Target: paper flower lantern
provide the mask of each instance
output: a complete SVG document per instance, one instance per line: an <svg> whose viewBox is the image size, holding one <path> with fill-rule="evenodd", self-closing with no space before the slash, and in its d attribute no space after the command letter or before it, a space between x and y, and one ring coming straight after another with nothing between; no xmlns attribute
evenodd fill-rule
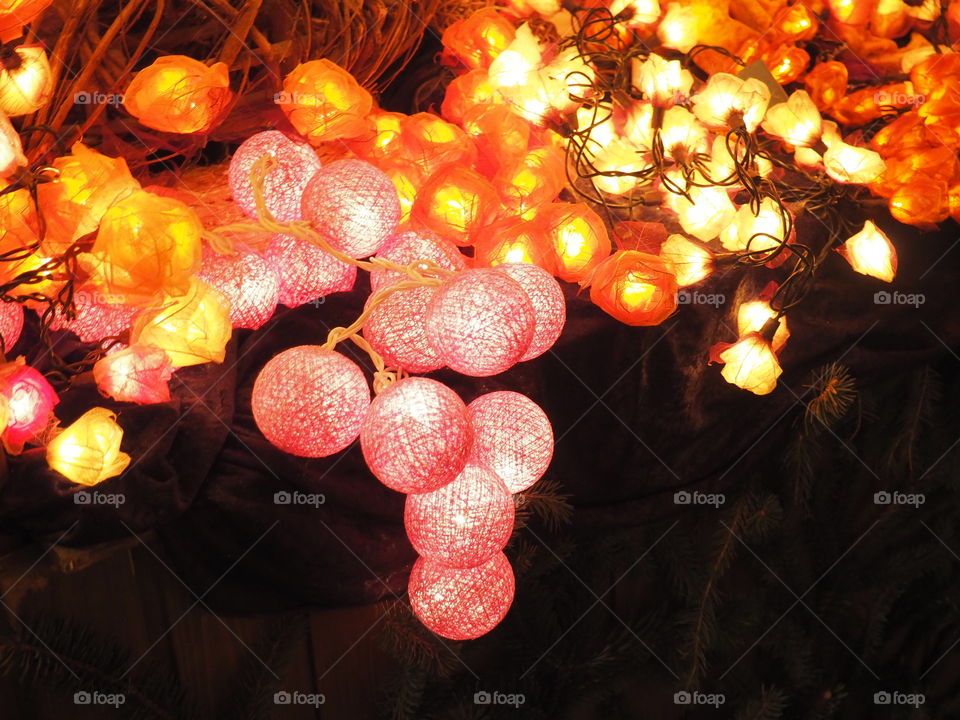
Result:
<svg viewBox="0 0 960 720"><path fill-rule="evenodd" d="M277 274L280 283L279 292L279 303L291 308L297 307L335 292L346 292L352 290L357 274L357 267L342 261L313 244L288 235L276 235L271 240L264 254L267 261Z"/></svg>
<svg viewBox="0 0 960 720"><path fill-rule="evenodd" d="M705 248L678 234L674 234L669 236L661 247L659 253L660 257L668 262L673 269L677 281L678 287L682 288L699 282L709 276L713 269L713 254Z"/></svg>
<svg viewBox="0 0 960 720"><path fill-rule="evenodd" d="M752 78L744 80L728 73L717 73L712 75L703 89L693 97L694 113L700 121L711 127L717 128L732 127L742 125L752 133L764 118L771 95L770 90L762 81Z"/></svg>
<svg viewBox="0 0 960 720"><path fill-rule="evenodd" d="M2 342L3 353L7 353L15 346L20 336L24 321L24 313L22 304L11 302L4 302L0 304L0 339Z"/></svg>
<svg viewBox="0 0 960 720"><path fill-rule="evenodd" d="M769 321L775 318L776 314L770 305L769 300L760 299L741 303L737 311L737 331L739 336L743 337L754 332L759 333ZM786 317L781 317L771 343L771 347L775 353L779 353L786 343L790 335Z"/></svg>
<svg viewBox="0 0 960 720"><path fill-rule="evenodd" d="M558 277L569 282L578 282L588 275L591 270L610 254L611 244L607 230L601 218L585 204L554 203L547 206L538 216L538 220L542 221L547 229L556 252Z"/></svg>
<svg viewBox="0 0 960 720"><path fill-rule="evenodd" d="M124 303L137 304L164 292L173 295L183 294L189 286L191 276L199 267L201 256L200 238L203 231L202 223L194 210L180 200L139 190L113 204L104 215L91 253L97 260L92 270L93 280L108 293L121 296Z"/></svg>
<svg viewBox="0 0 960 720"><path fill-rule="evenodd" d="M445 364L457 372L467 375L483 377L504 372L521 359L528 350L535 332L536 316L531 301L520 284L505 274L493 269L475 269L465 271L447 280L439 289L427 308L426 323L427 338Z"/></svg>
<svg viewBox="0 0 960 720"><path fill-rule="evenodd" d="M358 365L339 353L316 346L303 345L285 350L270 360L259 373L253 387L251 402L255 422L268 441L281 450L302 457L326 457L346 448L357 438L370 403L370 391L363 373Z"/></svg>
<svg viewBox="0 0 960 720"><path fill-rule="evenodd" d="M403 116L397 154L403 159L421 168L425 175L429 176L445 165L455 163L470 166L475 164L477 155L476 149L463 129L431 113L420 112L409 116Z"/></svg>
<svg viewBox="0 0 960 720"><path fill-rule="evenodd" d="M597 267L590 281L590 298L593 303L615 318L626 324L636 326L648 326L660 324L676 310L678 285L672 267L660 257L637 251L627 250L616 252Z"/></svg>
<svg viewBox="0 0 960 720"><path fill-rule="evenodd" d="M18 134L5 114L0 111L0 178L9 176L16 168L27 164L27 159L23 153L22 144Z"/></svg>
<svg viewBox="0 0 960 720"><path fill-rule="evenodd" d="M301 220L301 200L305 187L313 176L321 168L321 163L312 147L308 144L295 141L283 133L275 130L258 133L250 137L239 146L230 161L228 179L233 200L246 215L254 219L258 217L254 191L251 179L251 168L264 156L272 157L276 164L267 171L263 178L263 195L266 208L275 219L281 222Z"/></svg>
<svg viewBox="0 0 960 720"><path fill-rule="evenodd" d="M121 402L133 402L139 404L150 404L170 401L169 382L173 373L173 367L167 353L160 348L135 344L103 357L93 366L93 377L100 392L106 396Z"/></svg>
<svg viewBox="0 0 960 720"><path fill-rule="evenodd" d="M725 187L708 186L689 188L689 199L680 195L670 193L669 197L674 199L673 208L677 213L681 228L687 233L704 242L708 242L714 239L735 220L737 207L732 203ZM722 180L725 176L721 175L715 180Z"/></svg>
<svg viewBox="0 0 960 720"><path fill-rule="evenodd" d="M234 328L258 329L272 316L279 302L280 288L280 279L270 263L259 254L241 247L235 255L221 255L205 247L202 256L202 263L198 276L227 298L230 306L230 320Z"/></svg>
<svg viewBox="0 0 960 720"><path fill-rule="evenodd" d="M123 430L117 423L115 414L103 407L95 407L85 413L53 439L47 446L46 456L48 465L74 483L87 486L93 486L122 473L130 463L130 456L120 451Z"/></svg>
<svg viewBox="0 0 960 720"><path fill-rule="evenodd" d="M20 36L23 26L30 24L51 4L52 0L3 0L0 4L0 42L6 42Z"/></svg>
<svg viewBox="0 0 960 720"><path fill-rule="evenodd" d="M897 267L897 256L896 251L886 234L881 231L872 221L867 220L861 230L849 238L837 250L849 263L855 272L877 278L886 282L892 282L895 276Z"/></svg>
<svg viewBox="0 0 960 720"><path fill-rule="evenodd" d="M501 551L480 566L464 569L455 569L420 557L415 563L410 575L408 592L413 612L424 625L439 636L456 641L475 639L489 632L504 619L512 603L515 590L515 580L512 568L506 557Z"/></svg>
<svg viewBox="0 0 960 720"><path fill-rule="evenodd" d="M758 395L768 394L774 390L782 369L770 343L758 333L754 332L742 337L735 343L718 343L711 348L711 362L725 363L721 375L727 382Z"/></svg>
<svg viewBox="0 0 960 720"><path fill-rule="evenodd" d="M284 80L283 91L276 97L282 110L296 130L313 144L332 140L356 138L370 131L370 125L367 118L373 107L373 99L369 92L362 87L351 74L331 61L323 58L298 65Z"/></svg>
<svg viewBox="0 0 960 720"><path fill-rule="evenodd" d="M474 267L496 266L505 263L529 263L539 266L551 274L556 272L557 265L556 252L549 233L542 222L537 219L526 220L516 217L510 217L487 226L474 246Z"/></svg>
<svg viewBox="0 0 960 720"><path fill-rule="evenodd" d="M484 103L471 106L465 113L462 122L464 129L473 140L477 150L477 158L476 169L486 177L493 177L503 168L514 166L523 159L529 150L531 134L531 125L515 114L506 104L492 104Z"/></svg>
<svg viewBox="0 0 960 720"><path fill-rule="evenodd" d="M107 209L120 200L139 190L140 186L131 175L123 157L110 158L88 148L80 142L71 147L71 155L56 158L52 164L59 174L52 182L39 184L38 188L39 206L46 222L45 248L52 254L62 253L77 239L96 230Z"/></svg>
<svg viewBox="0 0 960 720"><path fill-rule="evenodd" d="M464 403L456 393L445 385L429 378L408 377L394 383L378 395L371 404L362 425L360 439L364 458L372 473L387 487L405 493L425 493L440 489L463 471L473 438L473 429Z"/></svg>
<svg viewBox="0 0 960 720"><path fill-rule="evenodd" d="M70 330L83 342L96 342L105 338L117 336L130 327L138 308L121 304L111 304L104 301L108 299L119 299L80 289L74 296L76 314L73 319L68 319L60 312L55 312L48 327L53 330ZM46 308L38 309L38 314L42 314Z"/></svg>
<svg viewBox="0 0 960 720"><path fill-rule="evenodd" d="M513 530L515 510L513 500L503 481L490 470L479 465L467 464L456 478L434 491L407 496L404 515L405 528L412 545L423 556L452 567L467 568L482 564L505 546Z"/></svg>
<svg viewBox="0 0 960 720"><path fill-rule="evenodd" d="M700 23L698 16L698 8L692 5L688 6L675 2L669 2L664 16L657 29L657 36L665 48L677 50L683 53L687 53L698 43Z"/></svg>
<svg viewBox="0 0 960 720"><path fill-rule="evenodd" d="M787 210L783 208L771 197L764 197L756 213L749 204L744 204L738 209L735 222L727 227L720 235L721 244L727 249L732 251L749 253L761 259L769 256L768 251L774 251L791 238L793 232Z"/></svg>
<svg viewBox="0 0 960 720"><path fill-rule="evenodd" d="M515 29L510 20L497 9L492 7L484 7L465 18L453 22L443 31L442 42L446 52L460 61L469 69L487 68L493 60L509 46L515 35Z"/></svg>
<svg viewBox="0 0 960 720"><path fill-rule="evenodd" d="M823 153L823 161L828 175L838 182L845 184L865 184L877 180L883 173L886 166L881 156L876 151L850 145L838 139L828 141L825 133L824 139L829 148Z"/></svg>
<svg viewBox="0 0 960 720"><path fill-rule="evenodd" d="M231 336L229 305L225 298L206 283L197 278L192 278L186 295L169 298L157 308L146 310L137 316L131 329L131 342L159 347L165 351L176 368L210 362L222 362L225 356L225 347Z"/></svg>
<svg viewBox="0 0 960 720"><path fill-rule="evenodd" d="M499 198L492 184L472 169L463 165L453 164L441 169L432 175L419 190L412 211L412 218L439 235L448 238L460 246L470 246L476 239L475 233L481 228L496 219L500 206Z"/></svg>
<svg viewBox="0 0 960 720"><path fill-rule="evenodd" d="M348 159L333 162L314 174L304 191L302 199L302 217L336 249L355 258L367 257L374 254L393 233L399 221L400 208L396 189L388 177L379 169L365 161Z"/></svg>
<svg viewBox="0 0 960 720"><path fill-rule="evenodd" d="M220 120L232 99L232 93L229 86L229 70L226 64L219 62L209 66L195 59L181 55L160 56L149 66L137 73L124 94L124 107L145 126L163 132L182 134L206 133Z"/></svg>
<svg viewBox="0 0 960 720"><path fill-rule="evenodd" d="M400 206L400 214L399 223L406 223L410 218L419 188L422 182L422 172L419 167L406 162L383 161L378 165L391 181L396 189Z"/></svg>
<svg viewBox="0 0 960 720"><path fill-rule="evenodd" d="M9 116L14 117L29 114L45 106L49 101L53 91L53 79L48 59L43 47L36 45L21 45L13 50L11 55L0 64L0 110Z"/></svg>
<svg viewBox="0 0 960 720"><path fill-rule="evenodd" d="M447 270L458 271L466 268L466 258L453 243L428 231L420 230L408 230L397 234L388 239L375 256L375 258L389 261L397 265L406 266L425 260ZM375 292L382 288L407 279L407 274L391 270L375 270L370 273L371 290Z"/></svg>
<svg viewBox="0 0 960 720"><path fill-rule="evenodd" d="M639 58L632 58L632 82L655 107L666 108L685 101L688 97L693 83L693 75L677 60L666 60L656 53L651 53L642 63Z"/></svg>
<svg viewBox="0 0 960 720"><path fill-rule="evenodd" d="M563 292L559 284L552 275L542 268L528 263L506 263L495 266L495 270L502 272L518 283L530 299L534 312L535 324L533 337L527 350L519 360L526 361L538 357L553 346L563 329L566 318L566 304Z"/></svg>
<svg viewBox="0 0 960 720"><path fill-rule="evenodd" d="M510 391L497 391L480 396L470 403L467 409L474 431L474 441L468 461L488 468L503 480L510 494L522 492L538 481L549 467L554 452L554 438L550 421L542 409L525 395Z"/></svg>
<svg viewBox="0 0 960 720"><path fill-rule="evenodd" d="M793 147L809 147L818 140L822 131L822 119L819 109L806 91L798 90L791 94L786 103L778 103L769 107L761 126L766 132L779 138Z"/></svg>
<svg viewBox="0 0 960 720"><path fill-rule="evenodd" d="M2 436L7 447L13 451L18 452L26 442L34 438L46 428L53 412L53 407L60 401L56 393L45 377L34 368L23 364L22 359L8 364L0 371L0 393L6 398L8 406L8 421Z"/></svg>
<svg viewBox="0 0 960 720"><path fill-rule="evenodd" d="M553 201L560 193L567 181L565 168L566 160L565 152L557 146L544 146L530 151L513 163L503 168L494 178L494 184L499 190L505 204L516 212L521 213Z"/></svg>
<svg viewBox="0 0 960 720"><path fill-rule="evenodd" d="M471 108L488 104L505 104L505 99L491 80L485 70L478 69L468 72L453 79L447 87L441 109L441 115L446 119L452 122L461 122Z"/></svg>
<svg viewBox="0 0 960 720"><path fill-rule="evenodd" d="M387 367L401 368L409 373L422 373L434 371L444 366L443 361L427 340L425 322L427 307L436 294L436 288L423 286L395 291L384 299L372 309L364 324L363 335L375 351L382 356Z"/></svg>

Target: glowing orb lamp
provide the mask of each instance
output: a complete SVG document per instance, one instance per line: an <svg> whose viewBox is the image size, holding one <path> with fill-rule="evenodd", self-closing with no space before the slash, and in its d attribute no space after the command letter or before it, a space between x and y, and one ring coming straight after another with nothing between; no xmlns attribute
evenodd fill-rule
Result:
<svg viewBox="0 0 960 720"><path fill-rule="evenodd" d="M548 272L537 265L526 263L506 263L495 266L495 270L502 272L517 282L527 294L533 307L535 319L534 333L530 345L520 360L525 361L538 357L553 346L563 329L566 318L566 305L563 292L557 280Z"/></svg>

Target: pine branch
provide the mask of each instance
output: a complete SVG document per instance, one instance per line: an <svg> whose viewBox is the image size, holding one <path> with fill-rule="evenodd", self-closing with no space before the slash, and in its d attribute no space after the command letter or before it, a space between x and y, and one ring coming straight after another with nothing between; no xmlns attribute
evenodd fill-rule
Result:
<svg viewBox="0 0 960 720"><path fill-rule="evenodd" d="M388 606L383 624L383 637L386 649L406 665L413 665L444 677L449 676L458 665L459 645L455 643L443 642L423 626L415 617L407 604L398 599Z"/></svg>
<svg viewBox="0 0 960 720"><path fill-rule="evenodd" d="M308 630L307 617L300 615L286 615L271 623L237 675L236 681L231 682L218 705L218 717L224 720L268 720L274 711L273 694L279 689L281 673L289 662L296 644L306 637Z"/></svg>
<svg viewBox="0 0 960 720"><path fill-rule="evenodd" d="M525 527L532 516L539 518L549 530L554 531L571 522L573 514L573 507L569 502L569 495L559 493L561 486L559 482L554 480L541 480L529 489L515 496L517 510L516 514L515 529Z"/></svg>
<svg viewBox="0 0 960 720"><path fill-rule="evenodd" d="M169 672L150 663L149 658L138 664L136 673L129 672L134 663L129 653L110 640L98 636L66 619L34 616L25 620L26 626L20 625L15 636L0 645L0 675L14 678L27 685L65 694L94 691L108 695L122 695L125 701L117 707L117 714L131 720L183 720L197 716L188 704L182 689Z"/></svg>
<svg viewBox="0 0 960 720"><path fill-rule="evenodd" d="M411 665L403 667L399 688L396 694L396 699L394 703L392 716L393 720L419 720L422 716L420 710L427 679L427 672L421 665Z"/></svg>
<svg viewBox="0 0 960 720"><path fill-rule="evenodd" d="M811 434L822 426L833 429L841 418L846 414L857 395L855 380L847 367L839 363L830 363L817 372L811 384L807 386L812 392L813 398L806 403L804 418L804 424L807 434Z"/></svg>
<svg viewBox="0 0 960 720"><path fill-rule="evenodd" d="M903 430L894 437L887 458L887 466L892 469L902 465L906 467L906 478L914 478L915 456L919 451L926 434L935 428L936 409L940 403L942 395L941 381L936 372L930 367L924 367L906 397L901 417ZM903 476L904 472L895 474Z"/></svg>
<svg viewBox="0 0 960 720"><path fill-rule="evenodd" d="M777 688L770 688L762 687L760 697L750 700L736 716L736 720L776 720L781 717L787 706L785 693Z"/></svg>

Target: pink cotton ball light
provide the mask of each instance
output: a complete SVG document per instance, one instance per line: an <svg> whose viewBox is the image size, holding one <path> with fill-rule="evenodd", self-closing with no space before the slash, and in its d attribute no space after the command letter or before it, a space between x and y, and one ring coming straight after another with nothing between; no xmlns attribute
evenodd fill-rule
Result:
<svg viewBox="0 0 960 720"><path fill-rule="evenodd" d="M21 334L24 322L24 313L22 304L11 302L2 302L0 305L0 337L3 343L3 349L8 352L17 342Z"/></svg>
<svg viewBox="0 0 960 720"><path fill-rule="evenodd" d="M301 220L301 199L305 188L312 177L321 167L321 162L309 144L295 141L283 133L275 130L256 133L241 144L231 160L228 173L228 181L234 201L247 216L256 219L258 215L251 177L251 171L256 162L264 156L274 157L275 166L266 171L263 183L263 193L266 208L277 221L284 222Z"/></svg>
<svg viewBox="0 0 960 720"><path fill-rule="evenodd" d="M297 346L281 352L264 366L254 384L251 401L254 419L261 432L274 446L291 454L304 457L326 457L346 448L357 438L370 402L370 391L363 373L357 364L340 354L319 346Z"/></svg>
<svg viewBox="0 0 960 720"><path fill-rule="evenodd" d="M363 335L375 351L382 356L387 367L401 368L410 373L422 373L434 371L442 367L444 363L427 340L425 326L426 309L436 292L434 287L423 286L394 291L372 308L364 324Z"/></svg>
<svg viewBox="0 0 960 720"><path fill-rule="evenodd" d="M69 321L59 310L54 313L49 326L51 330L70 330L84 343L96 342L105 338L117 336L129 329L139 308L106 302L112 296L81 290L74 294L75 317Z"/></svg>
<svg viewBox="0 0 960 720"><path fill-rule="evenodd" d="M199 277L225 296L230 304L230 321L234 328L259 329L273 315L279 302L280 280L272 265L259 254L242 247L233 255L221 255L205 247Z"/></svg>
<svg viewBox="0 0 960 720"><path fill-rule="evenodd" d="M497 552L483 564L472 568L456 569L421 557L415 562L409 578L408 593L413 612L424 625L439 636L456 641L470 640L482 636L498 625L506 615L513 601L515 590L515 577L508 559L502 552Z"/></svg>
<svg viewBox="0 0 960 720"><path fill-rule="evenodd" d="M422 260L429 261L442 268L453 271L459 271L466 268L466 258L452 242L425 230L408 230L394 235L383 245L375 257L404 267ZM408 279L406 274L392 270L375 270L370 273L371 290L375 292L383 287Z"/></svg>
<svg viewBox="0 0 960 720"><path fill-rule="evenodd" d="M504 273L521 285L528 296L534 309L535 321L534 333L529 347L520 360L525 361L538 357L553 346L563 329L566 319L566 304L562 289L554 276L539 266L528 263L497 264L493 269Z"/></svg>
<svg viewBox="0 0 960 720"><path fill-rule="evenodd" d="M404 523L410 542L420 555L452 567L471 567L481 564L506 545L513 530L515 510L512 498L502 480L487 468L468 463L457 477L442 487L431 492L408 495L405 506Z"/></svg>
<svg viewBox="0 0 960 720"><path fill-rule="evenodd" d="M530 299L519 284L502 272L492 269L475 269L461 272L445 281L427 308L426 319L427 338L445 364L460 374L479 377L493 375L506 371L522 358L529 348L535 329L535 313Z"/></svg>
<svg viewBox="0 0 960 720"><path fill-rule="evenodd" d="M468 411L474 430L474 443L471 450L470 462L484 466L496 473L511 493L521 492L534 484L546 471L553 457L554 439L551 424L543 410L525 395L510 391L497 391L480 396L468 405Z"/></svg>
<svg viewBox="0 0 960 720"><path fill-rule="evenodd" d="M371 164L360 160L346 159L331 163L315 174L304 190L302 200L302 216L334 248L354 258L363 258L375 254L396 229L400 216L400 205L396 189L387 175Z"/></svg>
<svg viewBox="0 0 960 720"><path fill-rule="evenodd" d="M55 406L59 401L57 394L47 379L33 367L21 364L7 369L0 383L8 404L8 413L7 426L3 433L3 440L10 445L20 448L26 442L34 438L47 427Z"/></svg>
<svg viewBox="0 0 960 720"><path fill-rule="evenodd" d="M279 279L279 303L291 308L299 306L335 292L346 292L352 290L357 274L357 267L342 261L317 246L289 235L276 235L271 240L265 252L265 258L275 271Z"/></svg>
<svg viewBox="0 0 960 720"><path fill-rule="evenodd" d="M378 395L371 404L360 433L361 446L366 463L375 476L386 486L403 493L423 493L436 490L449 483L463 471L472 441L473 432L465 404L455 392L441 383L427 378L409 377L396 382Z"/></svg>

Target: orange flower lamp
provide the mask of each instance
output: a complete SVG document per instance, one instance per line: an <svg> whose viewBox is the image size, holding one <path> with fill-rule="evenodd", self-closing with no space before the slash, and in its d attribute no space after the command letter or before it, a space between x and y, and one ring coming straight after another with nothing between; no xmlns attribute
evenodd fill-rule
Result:
<svg viewBox="0 0 960 720"><path fill-rule="evenodd" d="M372 128L368 117L373 107L373 99L369 92L360 85L348 71L326 59L318 59L298 65L284 80L283 90L277 97L282 110L296 130L315 144L333 140L357 138L370 133Z"/></svg>
<svg viewBox="0 0 960 720"><path fill-rule="evenodd" d="M590 280L590 298L593 303L618 320L632 326L650 326L659 325L676 310L678 283L672 268L667 261L657 256L633 250L622 250L616 252L598 265Z"/></svg>

